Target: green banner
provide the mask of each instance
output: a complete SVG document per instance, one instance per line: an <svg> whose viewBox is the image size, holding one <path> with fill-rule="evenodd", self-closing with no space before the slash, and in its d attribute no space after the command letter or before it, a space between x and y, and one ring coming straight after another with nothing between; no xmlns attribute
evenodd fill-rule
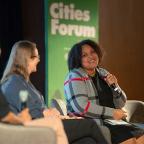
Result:
<svg viewBox="0 0 144 144"><path fill-rule="evenodd" d="M64 96L63 88L64 80L68 71L67 66L67 56L69 51L72 46L72 45L81 40L86 39L93 39L98 42L98 33L99 27L98 22L99 24L98 13L98 0L91 0L87 1L77 0L71 0L70 2L67 0L46 0L45 3L45 31L46 53L46 93L48 98L47 99L48 103L50 103L50 100L55 97L58 98L63 98Z"/></svg>

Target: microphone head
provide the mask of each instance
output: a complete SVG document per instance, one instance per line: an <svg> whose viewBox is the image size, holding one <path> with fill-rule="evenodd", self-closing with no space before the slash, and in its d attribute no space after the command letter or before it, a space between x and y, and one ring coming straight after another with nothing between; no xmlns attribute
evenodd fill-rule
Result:
<svg viewBox="0 0 144 144"><path fill-rule="evenodd" d="M110 73L105 69L101 68L98 68L99 75L103 78L108 77L106 76Z"/></svg>
<svg viewBox="0 0 144 144"><path fill-rule="evenodd" d="M100 73L99 74L103 79L106 78L109 73L106 69L100 68L99 68L96 70ZM113 83L113 84L110 85L111 88L116 92L118 92L116 93L120 95L122 93L120 88Z"/></svg>
<svg viewBox="0 0 144 144"><path fill-rule="evenodd" d="M27 103L28 95L28 91L26 90L21 90L19 93L20 100L22 104L22 107L25 108L27 107Z"/></svg>

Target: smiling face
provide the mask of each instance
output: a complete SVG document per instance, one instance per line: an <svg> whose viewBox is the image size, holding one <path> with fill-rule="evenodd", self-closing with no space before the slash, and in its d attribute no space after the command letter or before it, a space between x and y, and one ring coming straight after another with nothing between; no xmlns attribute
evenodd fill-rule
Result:
<svg viewBox="0 0 144 144"><path fill-rule="evenodd" d="M94 49L90 46L89 45L85 45L83 46L82 47L82 67L87 71L95 71L95 69L97 66L99 62L99 58L97 54Z"/></svg>
<svg viewBox="0 0 144 144"><path fill-rule="evenodd" d="M39 55L38 50L39 49L35 48L33 53L29 59L28 62L28 73L31 74L32 72L36 72L37 70L37 64L39 63L40 59Z"/></svg>

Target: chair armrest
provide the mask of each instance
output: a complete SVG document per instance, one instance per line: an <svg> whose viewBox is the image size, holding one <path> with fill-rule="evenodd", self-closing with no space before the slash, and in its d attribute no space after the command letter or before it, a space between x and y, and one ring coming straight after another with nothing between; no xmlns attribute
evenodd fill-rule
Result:
<svg viewBox="0 0 144 144"><path fill-rule="evenodd" d="M56 144L56 135L54 131L50 128L34 127L27 127L19 125L12 125L8 124L0 123L0 143L3 144L37 144Z"/></svg>
<svg viewBox="0 0 144 144"><path fill-rule="evenodd" d="M128 111L127 112L127 119L129 122L138 123L144 123L144 102L136 100L127 100L125 107L124 105L124 110Z"/></svg>
<svg viewBox="0 0 144 144"><path fill-rule="evenodd" d="M52 108L56 108L60 113L62 115L67 115L67 112L66 103L63 99L59 99L53 98L51 101L51 106Z"/></svg>

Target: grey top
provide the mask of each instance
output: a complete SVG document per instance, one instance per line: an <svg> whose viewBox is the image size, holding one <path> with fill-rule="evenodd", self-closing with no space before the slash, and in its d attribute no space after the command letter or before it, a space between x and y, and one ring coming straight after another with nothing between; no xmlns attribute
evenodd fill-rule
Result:
<svg viewBox="0 0 144 144"><path fill-rule="evenodd" d="M23 76L16 74L11 74L6 81L2 83L1 88L2 91L7 100L8 103L12 111L16 114L18 114L21 110L22 112L23 106L19 95L21 90L22 92L23 90L28 92L28 95L27 106L29 109L30 113L32 117L32 118L36 118L43 117L43 111L46 107L43 97L38 90L34 87L30 81L29 82L25 80Z"/></svg>
<svg viewBox="0 0 144 144"><path fill-rule="evenodd" d="M106 118L112 118L113 116L113 114L114 108L107 107L105 106L101 106L99 103L98 93L96 88L92 80L82 68L77 68L79 69L74 69L68 73L64 84L65 96L67 101L67 105L68 113L73 113L82 115L88 117L96 119L97 121L101 123L101 118L102 116ZM121 95L119 95L115 92L112 89L112 95L114 104L116 108L120 108L121 109L125 104L127 98L124 92L119 86L119 89L121 89Z"/></svg>

